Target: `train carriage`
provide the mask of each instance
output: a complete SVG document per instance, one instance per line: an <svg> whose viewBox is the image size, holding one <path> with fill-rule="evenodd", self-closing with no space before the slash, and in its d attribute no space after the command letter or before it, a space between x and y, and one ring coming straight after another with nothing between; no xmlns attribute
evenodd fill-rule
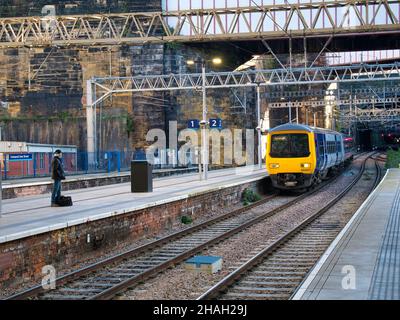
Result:
<svg viewBox="0 0 400 320"><path fill-rule="evenodd" d="M268 132L267 145L266 165L274 187L280 189L303 189L308 188L326 178L330 172L334 172L343 166L345 159L345 151L342 134L331 130L290 123L275 127Z"/></svg>

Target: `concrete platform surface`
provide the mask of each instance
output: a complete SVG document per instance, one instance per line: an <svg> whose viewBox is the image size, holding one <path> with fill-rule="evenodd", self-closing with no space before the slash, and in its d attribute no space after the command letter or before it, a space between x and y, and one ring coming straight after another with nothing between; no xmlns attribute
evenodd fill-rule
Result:
<svg viewBox="0 0 400 320"><path fill-rule="evenodd" d="M376 189L370 195L316 264L295 294L292 300L400 300L400 169L390 169Z"/></svg>
<svg viewBox="0 0 400 320"><path fill-rule="evenodd" d="M51 193L53 182L50 177L35 177L37 178L32 178L2 181L2 195L3 199L10 199ZM66 191L75 190L85 188L90 188L121 183L128 183L131 179L131 174L129 170L124 172L98 173L91 174L71 175L67 174L67 179L63 181L63 189ZM190 173L194 173L198 171L198 167L192 167L188 168L175 168L153 169L153 178L158 178L168 176L184 174Z"/></svg>
<svg viewBox="0 0 400 320"><path fill-rule="evenodd" d="M0 219L0 243L6 242L91 221L105 218L165 203L188 198L192 196L211 191L261 179L267 176L267 170L252 166L210 171L208 181L200 181L198 173L154 179L153 193L130 193L130 183L124 183L63 192L63 195L72 196L74 204L72 207L50 207L50 194L3 200L2 207L2 215Z"/></svg>
<svg viewBox="0 0 400 320"><path fill-rule="evenodd" d="M51 177L34 177L36 178L30 177L32 178L24 178L12 179L2 180L3 189L12 187L29 186L39 185L43 184L52 183ZM122 172L100 173L85 174L79 175L67 175L67 180L82 180L97 179L106 176L108 177L123 176L131 174L127 170Z"/></svg>

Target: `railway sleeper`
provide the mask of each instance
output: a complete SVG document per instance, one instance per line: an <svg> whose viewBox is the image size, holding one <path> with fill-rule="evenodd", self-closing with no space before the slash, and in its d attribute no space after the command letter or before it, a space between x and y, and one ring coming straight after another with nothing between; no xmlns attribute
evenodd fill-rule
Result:
<svg viewBox="0 0 400 320"><path fill-rule="evenodd" d="M282 251L284 252L288 252L301 251L306 252L318 250L325 250L325 248L332 242L327 240L326 242L319 243L311 246L307 245L308 246L303 246L300 244L295 245L289 244L288 244L285 246L276 251L274 251L274 253L278 253Z"/></svg>
<svg viewBox="0 0 400 320"><path fill-rule="evenodd" d="M258 282L266 280L280 282L280 281L289 282L298 282L302 280L302 276L284 276L284 277L276 275L271 275L267 277L254 275L250 275L246 276L245 280L250 281Z"/></svg>
<svg viewBox="0 0 400 320"><path fill-rule="evenodd" d="M46 300L83 300L88 297L87 296L75 295L77 296L71 295L64 296L54 295L46 295L42 297L41 298L41 299Z"/></svg>
<svg viewBox="0 0 400 320"><path fill-rule="evenodd" d="M150 258L147 260L140 260L136 261L134 265L133 266L151 266L155 266L168 260L170 259L160 259Z"/></svg>
<svg viewBox="0 0 400 320"><path fill-rule="evenodd" d="M112 272L107 273L101 274L104 276L110 276L108 275L115 277L132 277L137 275L141 273L139 272L122 273Z"/></svg>
<svg viewBox="0 0 400 320"><path fill-rule="evenodd" d="M117 284L125 280L127 279L125 279L114 277L100 277L93 280L99 283L104 283Z"/></svg>
<svg viewBox="0 0 400 320"><path fill-rule="evenodd" d="M291 289L297 285L297 281L288 282L284 281L256 281L244 280L240 281L241 284L255 287L261 287L265 286L268 287L287 288L291 288Z"/></svg>
<svg viewBox="0 0 400 320"><path fill-rule="evenodd" d="M245 292L264 293L290 293L293 291L293 287L287 288L267 287L257 287L249 286L251 287L240 286L240 283L239 285L232 287L231 292Z"/></svg>
<svg viewBox="0 0 400 320"><path fill-rule="evenodd" d="M91 283L87 282L79 282L75 284L77 285L75 286L80 287L84 287L82 288L89 287L95 287L104 288L108 288L112 286L111 284L100 283L94 282Z"/></svg>
<svg viewBox="0 0 400 320"><path fill-rule="evenodd" d="M233 293L225 294L222 298L222 300L277 300L288 299L290 295L286 294L277 294L257 293L235 293L231 292Z"/></svg>
<svg viewBox="0 0 400 320"><path fill-rule="evenodd" d="M130 270L130 271L139 273L143 273L142 272L147 270L151 268L152 267L147 265L145 266L137 265L133 265L131 269Z"/></svg>
<svg viewBox="0 0 400 320"><path fill-rule="evenodd" d="M310 264L309 266L305 267L301 267L290 265L292 266L269 266L271 265L265 266L260 266L256 268L259 270L266 271L275 272L275 270L279 272L280 271L295 271L299 272L304 271L308 271L309 269L312 265Z"/></svg>
<svg viewBox="0 0 400 320"><path fill-rule="evenodd" d="M63 294L66 293L72 293L76 295L78 294L87 295L87 293L96 294L102 291L101 289L89 288L78 288L64 287L66 288L61 288L57 290Z"/></svg>
<svg viewBox="0 0 400 320"><path fill-rule="evenodd" d="M297 263L295 264L313 263L315 260L315 258L312 258L312 260L309 256L306 256L302 257L290 258L284 257L286 258L278 257L272 257L268 259L268 263L278 264L285 263ZM267 261L263 262L266 263L266 262Z"/></svg>
<svg viewBox="0 0 400 320"><path fill-rule="evenodd" d="M304 277L305 273L306 272L301 272L297 271L293 272L288 272L283 271L279 272L274 272L274 275L277 276L282 277L289 276L293 277L297 276L300 277ZM265 278L269 278L271 276L271 272L259 270L255 270L251 272L253 272L256 274L261 275Z"/></svg>
<svg viewBox="0 0 400 320"><path fill-rule="evenodd" d="M322 247L306 248L300 248L302 247L296 248L285 248L275 254L285 254L283 255L290 254L298 255L301 254L313 254L317 251L316 250L322 251L327 246L320 246Z"/></svg>

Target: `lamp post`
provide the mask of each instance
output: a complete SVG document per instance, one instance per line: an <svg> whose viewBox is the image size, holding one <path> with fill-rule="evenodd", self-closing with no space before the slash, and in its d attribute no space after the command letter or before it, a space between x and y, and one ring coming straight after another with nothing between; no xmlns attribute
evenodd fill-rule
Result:
<svg viewBox="0 0 400 320"><path fill-rule="evenodd" d="M24 164L22 160L21 161L21 175L23 178L24 171L23 166L24 168ZM22 143L19 143L18 146L20 150L20 154L22 151L22 147L23 147Z"/></svg>
<svg viewBox="0 0 400 320"><path fill-rule="evenodd" d="M2 155L0 162L0 219L2 215L2 165L3 157Z"/></svg>
<svg viewBox="0 0 400 320"><path fill-rule="evenodd" d="M206 91L206 62L211 61L213 64L218 65L222 63L222 60L219 58L214 58L210 60L201 59L202 69L202 121L201 119L200 124L202 135L202 144L200 161L203 163L203 170L202 177L199 169L200 179L208 180L208 146L207 127L208 123L207 116ZM192 60L188 60L187 63L189 65L194 65L196 61Z"/></svg>
<svg viewBox="0 0 400 320"><path fill-rule="evenodd" d="M261 83L257 82L257 127L256 126L257 133L257 139L258 147L257 145L258 155L258 168L261 169L262 165L262 154L261 141L261 123L260 106L261 102L260 95L260 84Z"/></svg>
<svg viewBox="0 0 400 320"><path fill-rule="evenodd" d="M206 61L202 60L202 121L200 122L202 133L202 151L203 173L203 179L206 180L208 179L208 146L207 131L206 133L207 127L207 116L206 93L206 87L205 62Z"/></svg>

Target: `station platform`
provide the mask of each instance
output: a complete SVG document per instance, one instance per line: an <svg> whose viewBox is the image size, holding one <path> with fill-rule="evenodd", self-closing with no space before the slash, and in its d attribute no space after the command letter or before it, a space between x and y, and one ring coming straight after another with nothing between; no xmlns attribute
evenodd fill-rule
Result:
<svg viewBox="0 0 400 320"><path fill-rule="evenodd" d="M377 188L373 191L332 243L314 267L292 298L297 300L400 300L400 169L389 169Z"/></svg>
<svg viewBox="0 0 400 320"><path fill-rule="evenodd" d="M3 199L8 199L32 195L45 194L51 192L53 182L50 177L37 177L31 178L10 179L2 181L2 189ZM63 186L64 190L72 190L120 183L129 182L131 173L128 171L123 171L121 172L100 173L84 174L67 174L67 180L63 181ZM153 177L156 178L196 172L198 171L198 167L192 167L188 168L179 168L153 169Z"/></svg>
<svg viewBox="0 0 400 320"><path fill-rule="evenodd" d="M72 190L67 192L63 191L63 195L72 197L74 205L70 207L50 207L50 194L31 196L26 196L22 198L7 199L2 201L2 215L0 219L0 244L22 238L98 220L161 205L172 202L186 199L209 192L260 180L268 176L265 169L260 169L256 166L249 166L230 169L213 170L208 173L208 180L200 181L198 173L193 173L154 179L153 192L149 193L130 193L131 183L123 183L85 189Z"/></svg>

